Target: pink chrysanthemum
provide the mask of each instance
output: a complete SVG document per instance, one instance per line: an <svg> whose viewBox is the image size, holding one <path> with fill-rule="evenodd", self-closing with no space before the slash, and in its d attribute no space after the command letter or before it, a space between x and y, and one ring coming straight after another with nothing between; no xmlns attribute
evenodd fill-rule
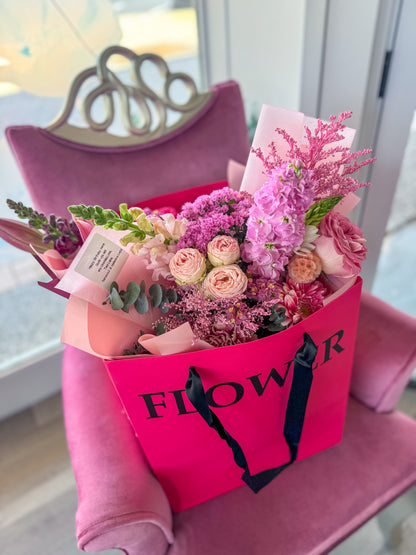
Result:
<svg viewBox="0 0 416 555"><path fill-rule="evenodd" d="M322 283L318 281L311 283L298 283L288 278L286 282L278 286L279 294L279 305L285 308L287 317L286 324L295 324L306 318L318 310L323 307L323 301L326 294L326 289Z"/></svg>

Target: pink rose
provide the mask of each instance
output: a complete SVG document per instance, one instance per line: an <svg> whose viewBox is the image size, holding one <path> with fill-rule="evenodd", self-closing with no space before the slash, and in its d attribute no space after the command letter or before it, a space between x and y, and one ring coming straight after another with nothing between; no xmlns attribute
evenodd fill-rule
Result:
<svg viewBox="0 0 416 555"><path fill-rule="evenodd" d="M367 250L364 245L365 241L360 228L354 224L346 217L335 211L331 211L324 217L319 226L320 237L315 240L316 251L322 262L322 269L327 275L345 278L351 278L358 275L361 269L361 265L366 256Z"/></svg>
<svg viewBox="0 0 416 555"><path fill-rule="evenodd" d="M248 282L247 277L237 264L232 265L218 266L211 270L206 277L203 284L204 293L207 298L231 298L241 294L246 290Z"/></svg>
<svg viewBox="0 0 416 555"><path fill-rule="evenodd" d="M213 266L230 265L237 261L240 257L240 248L237 240L232 237L224 235L218 235L208 243L207 250L207 256Z"/></svg>
<svg viewBox="0 0 416 555"><path fill-rule="evenodd" d="M179 285L194 284L200 281L205 277L206 271L206 263L205 258L197 249L191 248L185 248L177 251L171 259L169 263L169 268L171 273Z"/></svg>

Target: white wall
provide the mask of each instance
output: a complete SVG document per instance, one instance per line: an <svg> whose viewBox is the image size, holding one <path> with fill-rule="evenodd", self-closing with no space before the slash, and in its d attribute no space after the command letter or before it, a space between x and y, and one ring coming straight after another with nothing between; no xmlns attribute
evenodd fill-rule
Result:
<svg viewBox="0 0 416 555"><path fill-rule="evenodd" d="M208 59L206 71L208 84L232 78L240 83L249 117L251 111L260 110L262 104L278 105L290 109L299 109L301 89L303 43L306 0L259 0L255 2L240 0L202 0L197 3L200 15L200 23L204 28L202 33L203 47Z"/></svg>

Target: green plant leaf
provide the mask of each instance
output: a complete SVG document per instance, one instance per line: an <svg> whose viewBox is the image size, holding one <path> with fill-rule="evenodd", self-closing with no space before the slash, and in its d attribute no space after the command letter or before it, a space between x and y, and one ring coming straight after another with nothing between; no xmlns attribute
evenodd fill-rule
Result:
<svg viewBox="0 0 416 555"><path fill-rule="evenodd" d="M307 211L305 215L305 225L312 225L317 226L326 214L331 211L342 198L342 196L336 196L324 199L323 199L312 205Z"/></svg>
<svg viewBox="0 0 416 555"><path fill-rule="evenodd" d="M126 288L126 291L124 297L124 305L128 307L133 304L134 304L140 294L140 286L135 282L129 282Z"/></svg>
<svg viewBox="0 0 416 555"><path fill-rule="evenodd" d="M132 231L126 235L119 239L120 244L126 247L129 243L133 243L143 241L147 235L143 231L138 229ZM115 223L112 227L119 230L125 230L128 228L122 223Z"/></svg>
<svg viewBox="0 0 416 555"><path fill-rule="evenodd" d="M118 310L123 309L124 305L124 303L119 293L116 288L112 288L108 296L109 299L113 310Z"/></svg>
<svg viewBox="0 0 416 555"><path fill-rule="evenodd" d="M149 294L151 302L151 306L154 307L159 307L162 301L163 295L162 289L160 285L156 283L150 286L149 290Z"/></svg>
<svg viewBox="0 0 416 555"><path fill-rule="evenodd" d="M169 304L162 302L162 304L158 307L160 311L164 314L166 314L169 310Z"/></svg>
<svg viewBox="0 0 416 555"><path fill-rule="evenodd" d="M138 313L142 315L146 313L149 309L149 303L147 298L145 294L141 292L135 303L134 304L135 308Z"/></svg>
<svg viewBox="0 0 416 555"><path fill-rule="evenodd" d="M160 322L155 326L154 330L156 334L157 335L161 335L165 333L166 331L165 323L164 322Z"/></svg>
<svg viewBox="0 0 416 555"><path fill-rule="evenodd" d="M176 303L178 298L177 293L174 289L169 289L168 291L167 289L166 296L167 300L171 303Z"/></svg>
<svg viewBox="0 0 416 555"><path fill-rule="evenodd" d="M127 204L123 203L124 204L120 204L119 207L120 217L127 222L131 223L134 219L130 212L128 210Z"/></svg>

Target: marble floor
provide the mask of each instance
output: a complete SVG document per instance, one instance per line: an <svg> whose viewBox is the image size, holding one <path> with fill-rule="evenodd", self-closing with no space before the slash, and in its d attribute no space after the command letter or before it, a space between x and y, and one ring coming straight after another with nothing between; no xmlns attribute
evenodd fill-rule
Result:
<svg viewBox="0 0 416 555"><path fill-rule="evenodd" d="M75 555L80 552L76 544L74 519L77 503L77 494L66 446L60 396L56 395L29 409L0 422L0 552L4 555ZM388 507L335 549L330 555L414 555L416 551L416 487ZM399 409L416 418L416 388L408 387L399 402ZM118 549L104 552L108 555L121 554Z"/></svg>

